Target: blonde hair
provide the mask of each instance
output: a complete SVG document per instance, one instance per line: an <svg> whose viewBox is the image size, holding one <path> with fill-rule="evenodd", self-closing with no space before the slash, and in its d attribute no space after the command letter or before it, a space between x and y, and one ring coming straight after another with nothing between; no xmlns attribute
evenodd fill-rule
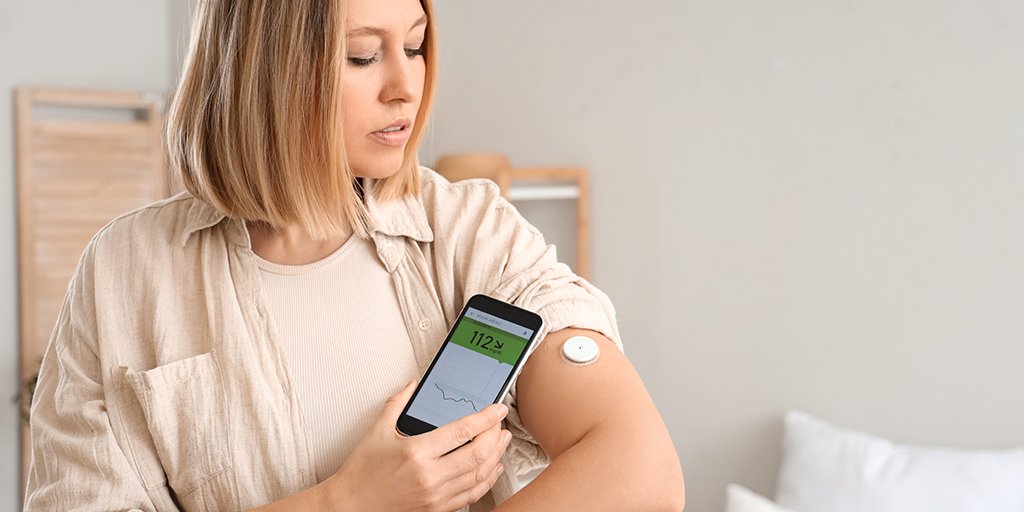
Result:
<svg viewBox="0 0 1024 512"><path fill-rule="evenodd" d="M361 236L368 236L370 221L359 186L345 155L340 104L342 77L346 65L345 0L248 0L200 0L195 13L192 37L183 73L168 111L166 138L170 166L190 193L230 217L266 223L277 228L294 222L318 239L351 231ZM435 35L430 0L420 0L429 20L423 45L426 70L422 100L400 168L393 176L374 182L374 198L381 201L420 193L417 152L431 107L436 66Z"/></svg>

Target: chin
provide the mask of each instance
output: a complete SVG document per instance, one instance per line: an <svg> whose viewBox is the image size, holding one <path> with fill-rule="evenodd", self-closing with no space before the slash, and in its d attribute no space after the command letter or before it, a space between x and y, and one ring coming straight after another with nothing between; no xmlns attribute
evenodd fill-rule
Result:
<svg viewBox="0 0 1024 512"><path fill-rule="evenodd" d="M354 175L359 178L365 178L377 180L388 178L394 175L398 172L398 168L391 170L382 170L379 172L362 172L357 170Z"/></svg>
<svg viewBox="0 0 1024 512"><path fill-rule="evenodd" d="M383 179L390 177L398 173L401 168L402 160L400 159L395 162L384 162L378 161L368 165L360 165L356 163L352 163L352 169L355 176L360 178Z"/></svg>

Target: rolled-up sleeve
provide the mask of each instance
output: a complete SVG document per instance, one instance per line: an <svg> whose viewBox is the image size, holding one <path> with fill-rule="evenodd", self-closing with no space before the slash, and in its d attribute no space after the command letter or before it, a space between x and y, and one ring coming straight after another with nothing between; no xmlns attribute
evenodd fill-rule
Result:
<svg viewBox="0 0 1024 512"><path fill-rule="evenodd" d="M31 408L30 421L32 457L25 496L24 511L150 511L156 508L113 433L107 411L96 332L95 287L92 277L93 253L91 244L83 256L72 280L44 356Z"/></svg>

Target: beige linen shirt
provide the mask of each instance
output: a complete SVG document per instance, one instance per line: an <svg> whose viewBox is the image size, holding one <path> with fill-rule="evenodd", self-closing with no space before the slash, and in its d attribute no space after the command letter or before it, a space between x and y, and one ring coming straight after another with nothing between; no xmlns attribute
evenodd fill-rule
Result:
<svg viewBox="0 0 1024 512"><path fill-rule="evenodd" d="M244 222L227 217L185 192L121 216L100 231L88 245L80 261L46 351L31 411L32 456L25 511L81 510L214 511L245 510L287 497L315 484L303 415L277 333L270 328L267 302ZM481 292L537 312L546 324L539 336L568 327L593 328L620 344L613 308L605 295L557 261L554 247L505 200L491 181L471 180L453 184L423 167L421 195L385 202L375 201L370 184L366 202L374 225L370 233L376 252L393 279L418 366L424 371L468 297ZM544 466L549 460L525 428L516 411L514 384L506 426L515 436L503 461L507 469L491 492L498 504L516 491L515 476Z"/></svg>

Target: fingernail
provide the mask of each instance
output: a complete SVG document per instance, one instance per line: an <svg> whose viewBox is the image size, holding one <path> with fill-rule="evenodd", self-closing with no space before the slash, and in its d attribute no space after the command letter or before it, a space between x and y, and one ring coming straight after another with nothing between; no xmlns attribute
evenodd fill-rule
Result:
<svg viewBox="0 0 1024 512"><path fill-rule="evenodd" d="M503 438L504 444L506 444L510 443L512 436L511 432L506 430L505 432L504 430Z"/></svg>
<svg viewBox="0 0 1024 512"><path fill-rule="evenodd" d="M499 415L503 417L507 416L509 410L508 406L507 406L503 404L499 404Z"/></svg>
<svg viewBox="0 0 1024 512"><path fill-rule="evenodd" d="M504 467L500 462L496 467L496 473L500 474L501 473L504 471Z"/></svg>

